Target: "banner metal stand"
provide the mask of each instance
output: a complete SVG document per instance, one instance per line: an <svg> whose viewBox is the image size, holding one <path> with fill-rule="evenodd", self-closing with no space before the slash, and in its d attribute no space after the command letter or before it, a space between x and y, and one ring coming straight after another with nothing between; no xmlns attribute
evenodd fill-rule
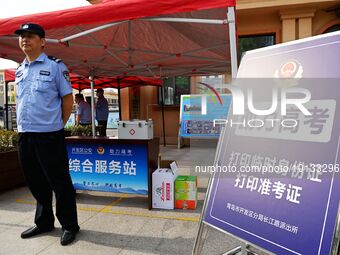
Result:
<svg viewBox="0 0 340 255"><path fill-rule="evenodd" d="M240 255L238 254L245 255L258 255L258 254L250 250L250 247L252 247L248 244L244 244L246 243L242 244L242 245L235 248L225 253L224 253L220 255Z"/></svg>
<svg viewBox="0 0 340 255"><path fill-rule="evenodd" d="M195 239L195 243L193 248L192 255L199 255L200 253L201 245L201 241L204 228L204 225L203 218L205 214L207 206L207 202L210 195L213 177L210 174L206 195L203 206L201 215L200 216L198 233ZM226 133L224 128L223 128L220 136L218 142L214 161L214 165L218 165L218 160L221 153L221 147L225 134Z"/></svg>
<svg viewBox="0 0 340 255"><path fill-rule="evenodd" d="M331 251L331 255L339 255L340 253L339 244L340 246L340 203L339 203L337 216L336 225L333 238L333 242Z"/></svg>
<svg viewBox="0 0 340 255"><path fill-rule="evenodd" d="M195 242L192 253L192 255L200 255L202 247L202 235L204 227L207 225L220 231L227 234L230 233L225 230L211 224L210 224L208 220L204 220L209 216L208 212L210 204L210 200L211 196L214 191L215 183L214 178L219 178L214 176L210 176L209 182L206 195L203 206L202 212L200 217L199 226ZM328 240L327 247L322 247L321 241L320 244L313 254L317 254L340 255L340 202L332 204L334 209L332 217L336 216L334 227L334 229L332 224L332 231L333 235L332 240ZM235 237L243 243L241 245L226 252L220 255L234 255L239 254L243 255L247 254L252 255L258 255L251 249L254 248L259 249L264 251L270 254L273 254L264 247L259 247L254 241L254 244L249 244L245 238L237 237ZM214 164L216 166L220 166L222 162L220 158L225 148L223 142L227 132L226 133L227 129L223 129L217 147ZM232 69L232 78L236 78L237 63L232 55L231 59ZM228 14L228 19L230 26L233 24L231 21L233 15L232 8L230 8ZM231 49L236 49L236 44L233 44L235 39L231 34L230 39L230 45ZM338 140L338 146L336 154L335 164L338 164L338 154L340 147L340 137ZM337 213L335 210L334 205L335 207L338 203L338 208ZM330 190L334 188L331 183ZM231 50L231 54L236 52ZM231 27L229 28L233 29L236 27ZM327 249L327 253L323 251ZM325 224L326 220L325 217L324 221ZM293 252L297 255L299 253ZM333 173L333 179L334 177L334 171ZM306 242L306 245L310 244ZM305 254L305 251L301 254ZM327 205L327 211L328 209L328 204Z"/></svg>

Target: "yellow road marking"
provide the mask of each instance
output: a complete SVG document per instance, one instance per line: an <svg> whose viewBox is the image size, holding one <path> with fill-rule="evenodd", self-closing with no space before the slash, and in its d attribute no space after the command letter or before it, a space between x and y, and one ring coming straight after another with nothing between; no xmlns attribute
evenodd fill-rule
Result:
<svg viewBox="0 0 340 255"><path fill-rule="evenodd" d="M130 216L145 217L149 218L168 219L172 220L185 221L198 222L200 218L192 217L186 217L166 216L155 215L153 214L135 213L123 211L113 211L109 209L111 207L118 204L122 201L124 197L120 197L119 199L115 200L103 208L99 209L95 208L81 207L78 206L78 210L83 211L88 211L102 213L108 213L116 215L125 215ZM19 203L35 205L36 203L34 202L26 201L22 199L16 199L16 202Z"/></svg>
<svg viewBox="0 0 340 255"><path fill-rule="evenodd" d="M27 201L23 199L16 199L16 202L19 203L27 204L31 204L35 205L37 203L35 202Z"/></svg>
<svg viewBox="0 0 340 255"><path fill-rule="evenodd" d="M106 213L102 211L104 209L90 208L77 207L78 210L82 211L86 211L99 212L97 213L101 212Z"/></svg>
<svg viewBox="0 0 340 255"><path fill-rule="evenodd" d="M119 197L118 199L113 201L109 204L103 208L102 208L100 212L104 212L104 213L112 211L110 209L110 208L115 205L119 204L123 199L123 197Z"/></svg>
<svg viewBox="0 0 340 255"><path fill-rule="evenodd" d="M185 217L167 216L163 216L150 214L136 213L127 212L121 211L113 211L109 212L112 214L123 215L133 216L146 217L151 218L168 219L184 221L188 221L197 222L199 221L199 218L191 217Z"/></svg>

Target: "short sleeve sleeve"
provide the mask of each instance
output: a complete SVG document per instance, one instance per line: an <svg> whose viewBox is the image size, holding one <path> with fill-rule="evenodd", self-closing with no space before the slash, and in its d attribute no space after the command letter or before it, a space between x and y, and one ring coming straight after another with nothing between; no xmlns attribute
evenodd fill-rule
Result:
<svg viewBox="0 0 340 255"><path fill-rule="evenodd" d="M72 93L72 89L70 81L69 72L67 68L64 63L61 62L57 64L56 81L57 88L59 93L61 97L65 97L64 96Z"/></svg>

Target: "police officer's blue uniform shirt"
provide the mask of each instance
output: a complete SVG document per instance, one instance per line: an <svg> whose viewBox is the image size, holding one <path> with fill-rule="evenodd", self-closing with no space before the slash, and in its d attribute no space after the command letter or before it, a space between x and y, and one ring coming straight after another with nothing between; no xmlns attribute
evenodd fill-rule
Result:
<svg viewBox="0 0 340 255"><path fill-rule="evenodd" d="M63 63L52 60L47 57L45 53L42 53L36 60L31 63L30 64L26 58L23 62L17 69L16 73L17 111L17 120L18 132L49 132L61 130L64 127L62 117L62 97L72 93L71 85L69 81L67 68Z"/></svg>
<svg viewBox="0 0 340 255"><path fill-rule="evenodd" d="M91 108L90 104L83 100L79 102L77 109L76 114L80 116L80 120L79 123L82 124L91 124L92 120Z"/></svg>
<svg viewBox="0 0 340 255"><path fill-rule="evenodd" d="M104 121L108 119L109 111L108 106L108 102L106 98L99 98L96 105L96 119L100 121Z"/></svg>

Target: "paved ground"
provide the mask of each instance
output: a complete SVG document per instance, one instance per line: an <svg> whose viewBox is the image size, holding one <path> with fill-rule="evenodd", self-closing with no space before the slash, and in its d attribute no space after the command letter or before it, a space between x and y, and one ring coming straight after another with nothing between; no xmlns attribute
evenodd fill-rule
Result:
<svg viewBox="0 0 340 255"><path fill-rule="evenodd" d="M61 231L60 226L56 221L56 228L53 232L29 239L20 239L20 233L32 225L35 209L35 202L27 188L23 187L0 193L0 254L9 255L13 254L17 255L22 254L26 255L35 254L79 254L83 255L108 254L130 255L139 254L191 254L198 227L198 223L204 199L208 177L199 175L199 202L196 210L147 210L147 199L143 197L114 196L105 193L77 194L77 201L79 220L81 230L75 242L65 247L60 245L59 241ZM205 148L197 147L197 151L185 148L179 150L174 147L161 147L162 159L176 159L182 174L188 174L193 160L203 159L213 162L214 152L209 146ZM207 226L204 233L202 254L221 254L239 245L239 241Z"/></svg>

